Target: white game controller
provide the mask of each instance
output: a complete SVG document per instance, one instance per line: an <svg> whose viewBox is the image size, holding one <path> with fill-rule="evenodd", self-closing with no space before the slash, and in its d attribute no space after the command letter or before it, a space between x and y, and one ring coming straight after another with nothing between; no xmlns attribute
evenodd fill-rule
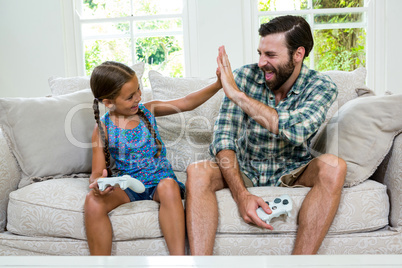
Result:
<svg viewBox="0 0 402 268"><path fill-rule="evenodd" d="M261 220L265 221L268 225L269 224L272 218L279 217L280 215L284 215L291 216L292 206L293 206L292 201L289 195L281 195L281 196L274 199L274 201L270 202L266 202L269 206L271 209L272 213L270 214L265 213L265 211L260 207L256 210L257 214Z"/></svg>
<svg viewBox="0 0 402 268"><path fill-rule="evenodd" d="M143 193L145 191L145 187L142 182L136 179L135 179L128 175L124 175L120 177L110 177L100 178L97 180L98 186L100 191L104 191L108 186L118 186L123 190L124 190L129 187L131 189L135 192L139 193Z"/></svg>

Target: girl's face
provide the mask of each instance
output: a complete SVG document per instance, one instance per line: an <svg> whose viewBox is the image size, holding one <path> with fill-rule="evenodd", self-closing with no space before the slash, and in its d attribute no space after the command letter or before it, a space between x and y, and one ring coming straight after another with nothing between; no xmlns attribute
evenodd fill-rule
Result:
<svg viewBox="0 0 402 268"><path fill-rule="evenodd" d="M138 111L138 106L141 99L141 92L138 81L137 76L134 76L131 80L124 84L120 91L119 95L113 100L110 102L115 106L111 110L113 113L119 116L129 117L135 115Z"/></svg>

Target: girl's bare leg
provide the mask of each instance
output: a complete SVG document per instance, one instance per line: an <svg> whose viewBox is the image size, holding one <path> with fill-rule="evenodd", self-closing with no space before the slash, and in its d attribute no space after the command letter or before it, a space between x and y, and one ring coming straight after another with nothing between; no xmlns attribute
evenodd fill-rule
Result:
<svg viewBox="0 0 402 268"><path fill-rule="evenodd" d="M122 204L130 202L129 198L125 192L119 188L115 188L113 191L106 195L98 195L94 194L94 191L90 191L87 195L84 206L85 224L89 249L91 255L111 255L112 243L112 228L108 213L115 208Z"/></svg>
<svg viewBox="0 0 402 268"><path fill-rule="evenodd" d="M160 181L158 185L154 196L154 200L160 203L159 218L160 225L168 247L168 249L171 255L185 255L185 221L184 210L180 192L180 188L177 182L172 179L168 178Z"/></svg>

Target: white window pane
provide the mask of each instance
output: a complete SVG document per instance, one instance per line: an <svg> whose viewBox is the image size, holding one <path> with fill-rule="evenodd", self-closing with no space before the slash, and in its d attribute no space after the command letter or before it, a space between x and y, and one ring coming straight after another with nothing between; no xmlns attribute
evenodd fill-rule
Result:
<svg viewBox="0 0 402 268"><path fill-rule="evenodd" d="M183 30L182 19L161 19L157 20L153 20L141 21L136 22L136 32L140 32L159 31L181 31Z"/></svg>
<svg viewBox="0 0 402 268"><path fill-rule="evenodd" d="M181 14L183 10L183 0L133 0L133 15L154 15L159 14L157 15L164 14Z"/></svg>
<svg viewBox="0 0 402 268"><path fill-rule="evenodd" d="M92 23L88 24L88 23L82 25L82 33L84 37L85 38L93 36L106 35L125 35L130 34L130 24L127 22L115 22L111 23Z"/></svg>
<svg viewBox="0 0 402 268"><path fill-rule="evenodd" d="M145 73L149 70L156 70L167 76L174 77L183 77L184 73L184 63L183 36L165 36L161 37L154 37L136 38L136 50L137 62L143 62L147 63ZM145 87L149 84L145 79Z"/></svg>
<svg viewBox="0 0 402 268"><path fill-rule="evenodd" d="M366 56L366 51L365 47L366 41L366 30L357 28L352 29L348 29L339 29L317 30L314 31L314 61L315 69L319 71L336 70L351 71L363 66L365 66Z"/></svg>
<svg viewBox="0 0 402 268"><path fill-rule="evenodd" d="M86 75L90 75L94 67L95 67L103 62L108 60L121 62L128 65L132 65L131 44L131 40L128 38L120 38L122 39L102 40L88 40L84 41L85 63Z"/></svg>
<svg viewBox="0 0 402 268"><path fill-rule="evenodd" d="M259 17L260 25L268 22L276 17L277 17L279 16L272 15L270 16L261 16ZM300 16L304 18L304 19L308 21L308 16L310 15L298 15Z"/></svg>
<svg viewBox="0 0 402 268"><path fill-rule="evenodd" d="M259 1L258 6L258 11L285 11L300 10L307 9L308 0L262 0L264 1Z"/></svg>
<svg viewBox="0 0 402 268"><path fill-rule="evenodd" d="M364 7L364 0L313 0L313 8L316 9L320 9L339 8L343 8L360 7Z"/></svg>
<svg viewBox="0 0 402 268"><path fill-rule="evenodd" d="M131 7L130 0L82 0L82 18L88 19L91 18L108 18L125 17L131 15Z"/></svg>
<svg viewBox="0 0 402 268"><path fill-rule="evenodd" d="M333 23L337 24L348 23L359 22L363 22L365 14L363 12L359 12L357 13L347 13L327 14L318 14L314 15L314 23L319 24L333 24Z"/></svg>

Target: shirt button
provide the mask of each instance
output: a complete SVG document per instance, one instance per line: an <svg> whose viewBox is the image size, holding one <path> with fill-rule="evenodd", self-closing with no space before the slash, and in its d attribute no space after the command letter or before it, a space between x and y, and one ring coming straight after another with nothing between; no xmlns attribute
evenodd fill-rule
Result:
<svg viewBox="0 0 402 268"><path fill-rule="evenodd" d="M275 98L273 97L269 97L270 100L273 100Z"/></svg>

